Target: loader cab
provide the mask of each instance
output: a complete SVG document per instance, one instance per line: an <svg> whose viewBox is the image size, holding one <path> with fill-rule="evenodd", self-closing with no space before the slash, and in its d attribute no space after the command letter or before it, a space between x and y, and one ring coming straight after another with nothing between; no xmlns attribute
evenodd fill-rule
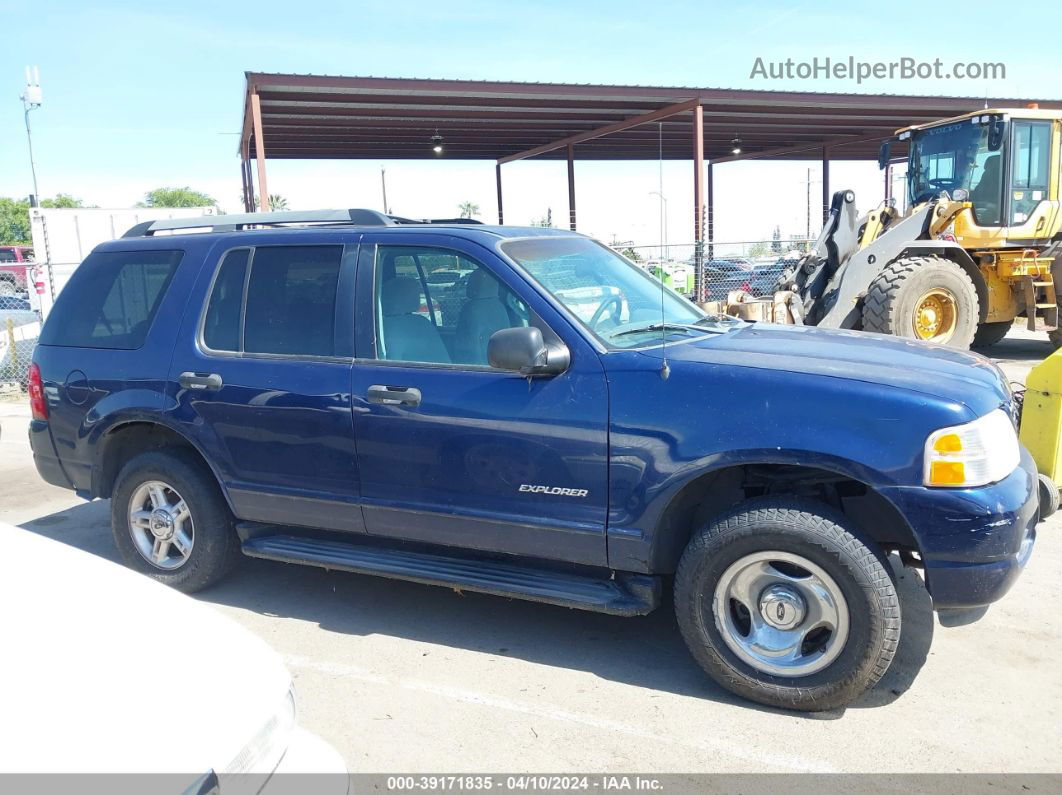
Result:
<svg viewBox="0 0 1062 795"><path fill-rule="evenodd" d="M1052 235L1058 210L1058 162L1060 113L1032 110L1020 115L1011 111L988 111L947 120L930 126L901 130L895 140L909 143L907 199L910 207L922 204L946 191L952 199L970 202L974 221L979 228L1008 228L1011 237L1033 239ZM883 146L883 157L887 157L887 148Z"/></svg>

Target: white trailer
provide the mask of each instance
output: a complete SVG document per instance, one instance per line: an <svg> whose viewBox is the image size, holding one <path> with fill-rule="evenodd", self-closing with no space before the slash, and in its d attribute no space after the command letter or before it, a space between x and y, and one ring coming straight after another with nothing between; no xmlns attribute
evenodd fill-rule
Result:
<svg viewBox="0 0 1062 795"><path fill-rule="evenodd" d="M42 319L46 317L56 297L79 264L99 243L121 237L129 228L143 221L185 218L216 214L216 208L210 207L192 208L30 208L30 217L34 249L36 256L34 285L29 286L30 303L39 311Z"/></svg>

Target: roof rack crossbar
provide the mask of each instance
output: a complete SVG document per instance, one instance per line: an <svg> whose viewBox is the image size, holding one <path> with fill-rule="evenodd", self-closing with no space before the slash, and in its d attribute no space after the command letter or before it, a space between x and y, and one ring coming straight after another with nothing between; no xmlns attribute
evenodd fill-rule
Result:
<svg viewBox="0 0 1062 795"><path fill-rule="evenodd" d="M122 237L126 238L152 236L157 232L194 229L209 229L216 232L231 231L248 227L267 226L279 226L289 224L311 224L315 223L372 226L393 226L397 220L378 211L365 209L334 209L328 210L264 212L172 219L161 219L140 223L129 229Z"/></svg>

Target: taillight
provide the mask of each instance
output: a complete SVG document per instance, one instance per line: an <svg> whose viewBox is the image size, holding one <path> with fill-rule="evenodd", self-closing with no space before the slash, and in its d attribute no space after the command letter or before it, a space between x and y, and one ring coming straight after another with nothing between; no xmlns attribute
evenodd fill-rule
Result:
<svg viewBox="0 0 1062 795"><path fill-rule="evenodd" d="M48 407L44 395L43 384L39 367L37 363L32 363L29 369L28 378L28 391L30 402L31 412L33 420L48 421Z"/></svg>

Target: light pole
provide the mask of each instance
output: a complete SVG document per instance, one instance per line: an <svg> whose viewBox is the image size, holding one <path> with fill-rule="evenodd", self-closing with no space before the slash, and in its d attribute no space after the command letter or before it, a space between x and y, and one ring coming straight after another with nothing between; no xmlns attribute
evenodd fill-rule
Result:
<svg viewBox="0 0 1062 795"><path fill-rule="evenodd" d="M667 241L667 199L661 191L650 191L650 195L656 195L660 198L661 204L660 226L661 240L662 244L661 251L663 261L669 261L669 249Z"/></svg>
<svg viewBox="0 0 1062 795"><path fill-rule="evenodd" d="M42 96L39 81L39 72L37 66L31 67L27 66L25 70L26 80L26 88L20 96L24 106L24 115L29 151L31 171L33 182L33 195L31 199L31 206L38 206L39 196L33 151L31 129L29 115L30 111L40 107L42 103Z"/></svg>

